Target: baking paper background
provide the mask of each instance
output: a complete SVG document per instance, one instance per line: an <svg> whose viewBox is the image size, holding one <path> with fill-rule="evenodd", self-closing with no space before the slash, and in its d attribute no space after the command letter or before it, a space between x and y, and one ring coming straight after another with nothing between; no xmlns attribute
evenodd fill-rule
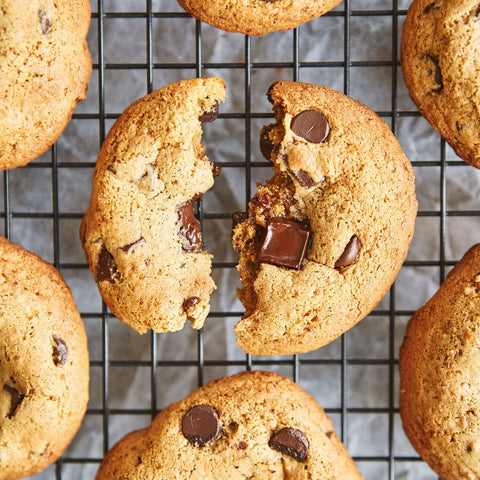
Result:
<svg viewBox="0 0 480 480"><path fill-rule="evenodd" d="M392 69L392 26L396 20L399 39L404 15L392 16L393 0L353 0L334 9L342 14L321 17L299 28L299 62L319 62L316 66L300 67L297 80L326 85L345 93L345 7L353 12L349 19L349 95L377 111L394 130L404 150L414 164L420 213L410 253L393 289L373 313L340 339L314 352L299 356L298 383L317 398L329 414L366 480L432 480L438 477L419 460L403 434L398 413L388 414L392 406L398 411L397 354L410 313L425 303L438 288L442 274L439 267L442 228L446 231L443 244L447 268L477 241L480 216L456 215L449 212L478 210L480 182L479 171L461 162L446 145L446 162L442 178L440 137L417 112L404 86L400 68ZM99 150L101 122L98 117L100 97L99 70L94 68L86 101L78 106L76 114L57 143L57 176L52 174L52 152L48 152L28 167L8 172L10 208L10 239L53 263L57 250L61 271L72 290L87 329L92 366L89 410L79 433L65 453L67 461L31 478L38 480L93 480L104 450L129 431L149 425L153 414L151 384L155 380L156 411L185 396L198 386L198 334L187 325L181 333L141 336L114 318L109 318L103 333L102 303L92 276L86 267L78 235L80 220L89 203L93 166ZM203 213L228 215L235 210L245 210L249 195L255 193L255 183L273 175L258 149L259 128L274 118L265 94L272 81L294 78L294 31L275 33L258 38L223 32L185 16L175 0L152 0L152 12L170 12L169 18L152 18L153 89L197 74L196 54L201 55L201 75L219 75L228 85L226 104L221 107L222 118L203 127L208 157L225 167L212 190L203 197ZM212 296L212 312L203 331L204 352L203 382L246 369L251 360L252 368L272 370L293 378L293 357L248 358L236 344L232 328L243 312L235 291L240 284L234 267L237 258L229 241L230 223L228 217L203 220L204 239L208 250L214 255L214 275L218 288ZM98 15L94 14L88 39L95 66L104 61L105 133L125 107L148 91L146 16L146 2L135 0L104 0L103 59L99 58ZM54 234L52 212L56 200L52 186L58 190L59 220L58 241ZM245 162L247 144L250 149L252 166L248 192ZM250 71L251 83L247 86L243 64L248 56L252 65ZM244 118L247 92L253 117L248 124ZM102 416L105 386L108 397L108 417ZM151 362L154 352L160 363L152 374ZM391 115L393 105L400 112L393 125ZM397 8L403 13L409 2L400 0ZM342 372L342 351L347 355L347 368ZM201 44L196 44L196 28L200 28ZM92 12L98 12L97 2L92 0ZM123 68L121 64L136 64L134 69ZM225 68L222 64L237 64L238 68ZM104 427L108 425L108 439L104 439ZM137 12L127 18L120 12ZM443 200L447 214L440 215ZM389 318L391 305L397 314ZM342 409L348 412L342 425ZM394 448L389 451L389 437Z"/></svg>

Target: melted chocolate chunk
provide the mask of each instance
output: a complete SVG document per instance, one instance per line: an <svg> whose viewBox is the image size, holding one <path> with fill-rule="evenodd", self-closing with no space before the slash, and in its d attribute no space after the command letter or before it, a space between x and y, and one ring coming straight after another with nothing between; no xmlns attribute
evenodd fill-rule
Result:
<svg viewBox="0 0 480 480"><path fill-rule="evenodd" d="M232 224L232 231L238 225L246 220L247 220L248 216L247 212L233 212L231 216Z"/></svg>
<svg viewBox="0 0 480 480"><path fill-rule="evenodd" d="M195 296L193 296L185 299L182 305L183 310L186 311L191 308L193 307L200 302L200 298Z"/></svg>
<svg viewBox="0 0 480 480"><path fill-rule="evenodd" d="M335 264L335 268L339 269L348 267L353 264L357 260L359 252L361 247L361 243L356 235L353 235L349 241L343 253L338 259Z"/></svg>
<svg viewBox="0 0 480 480"><path fill-rule="evenodd" d="M198 251L201 246L201 228L200 223L194 214L192 202L189 201L177 207L180 220L180 228L179 233L185 240L182 247L185 252L189 252Z"/></svg>
<svg viewBox="0 0 480 480"><path fill-rule="evenodd" d="M146 240L142 237L136 241L126 245L120 248L120 249L128 255L139 245L147 243L146 242Z"/></svg>
<svg viewBox="0 0 480 480"><path fill-rule="evenodd" d="M330 130L330 126L326 117L320 112L316 110L306 110L298 114L292 119L290 127L295 134L305 139L310 143L321 143L325 141L329 134Z"/></svg>
<svg viewBox="0 0 480 480"><path fill-rule="evenodd" d="M213 109L211 111L205 112L199 117L199 119L202 124L212 122L218 118L219 114L219 103L218 101L213 105Z"/></svg>
<svg viewBox="0 0 480 480"><path fill-rule="evenodd" d="M306 460L308 452L309 444L307 437L303 432L297 429L287 427L280 430L273 435L269 441L269 445L271 448L288 455L300 462L302 462Z"/></svg>
<svg viewBox="0 0 480 480"><path fill-rule="evenodd" d="M263 127L261 131L260 138L260 149L262 154L267 160L271 160L271 155L274 148L274 145L269 135L271 130L274 125L269 125Z"/></svg>
<svg viewBox="0 0 480 480"><path fill-rule="evenodd" d="M40 9L38 13L39 17L39 20L43 36L51 32L51 22L47 15L46 11L44 9Z"/></svg>
<svg viewBox="0 0 480 480"><path fill-rule="evenodd" d="M299 222L279 217L272 217L267 220L266 230L258 256L259 262L267 263L279 266L300 270L306 253L310 232L308 228Z"/></svg>
<svg viewBox="0 0 480 480"><path fill-rule="evenodd" d="M219 165L212 162L211 164L212 166L212 173L214 178L218 177L220 174L222 170L222 167Z"/></svg>
<svg viewBox="0 0 480 480"><path fill-rule="evenodd" d="M57 337L53 337L53 339L56 344L53 348L53 361L56 366L65 364L67 360L68 356L68 350L65 341L62 339Z"/></svg>
<svg viewBox="0 0 480 480"><path fill-rule="evenodd" d="M113 255L106 249L105 245L102 246L98 260L98 263L96 271L96 282L104 281L108 281L113 284L117 275L117 268L114 259Z"/></svg>
<svg viewBox="0 0 480 480"><path fill-rule="evenodd" d="M216 439L220 431L220 423L218 415L212 407L208 405L197 405L190 409L184 416L182 420L182 432L186 439L193 445L197 447L202 447L207 443Z"/></svg>
<svg viewBox="0 0 480 480"><path fill-rule="evenodd" d="M299 184L303 187L307 188L311 188L319 183L315 182L307 172L301 169L299 170L293 172L293 173Z"/></svg>
<svg viewBox="0 0 480 480"><path fill-rule="evenodd" d="M18 409L24 398L24 395L19 394L19 392L14 388L10 386L5 384L3 388L3 390L10 394L11 398L11 404L9 412L7 415L8 418L12 418L17 412Z"/></svg>
<svg viewBox="0 0 480 480"><path fill-rule="evenodd" d="M439 65L438 56L434 56L429 54L425 54L422 58L426 62L427 74L430 78L434 87L427 93L440 93L443 89L443 78L441 70Z"/></svg>

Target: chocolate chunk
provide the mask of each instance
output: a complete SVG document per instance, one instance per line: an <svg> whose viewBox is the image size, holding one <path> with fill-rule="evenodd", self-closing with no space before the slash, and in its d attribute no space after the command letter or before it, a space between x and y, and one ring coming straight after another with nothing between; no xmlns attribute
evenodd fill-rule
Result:
<svg viewBox="0 0 480 480"><path fill-rule="evenodd" d="M243 223L248 218L248 214L245 212L234 212L231 214L232 226L232 230L236 228L235 227L241 223Z"/></svg>
<svg viewBox="0 0 480 480"><path fill-rule="evenodd" d="M347 267L353 264L357 260L360 248L361 248L361 243L356 235L353 235L349 241L344 251L335 264L335 268L339 268L338 269Z"/></svg>
<svg viewBox="0 0 480 480"><path fill-rule="evenodd" d="M128 255L134 250L136 246L147 243L146 242L146 240L142 237L137 240L120 248L120 249Z"/></svg>
<svg viewBox="0 0 480 480"><path fill-rule="evenodd" d="M96 270L96 282L104 281L108 281L113 284L117 275L117 268L114 259L113 255L108 251L105 245L102 246L98 260L98 264Z"/></svg>
<svg viewBox="0 0 480 480"><path fill-rule="evenodd" d="M267 263L280 266L297 269L301 268L306 252L307 247L310 234L310 230L300 222L290 220L280 217L272 217L267 220L265 235L258 256L259 262Z"/></svg>
<svg viewBox="0 0 480 480"><path fill-rule="evenodd" d="M185 299L182 305L183 310L186 311L191 308L193 307L200 302L200 298L195 296L193 296Z"/></svg>
<svg viewBox="0 0 480 480"><path fill-rule="evenodd" d="M212 169L212 173L214 178L218 177L220 174L222 170L222 167L219 165L212 162L211 161Z"/></svg>
<svg viewBox="0 0 480 480"><path fill-rule="evenodd" d="M194 214L192 202L188 201L177 207L181 225L180 228L179 233L185 240L182 247L184 251L189 252L198 251L201 245L201 228L200 223Z"/></svg>
<svg viewBox="0 0 480 480"><path fill-rule="evenodd" d="M274 144L270 138L270 132L274 125L269 125L263 127L260 134L260 149L262 154L267 160L271 160L271 155L274 148Z"/></svg>
<svg viewBox="0 0 480 480"><path fill-rule="evenodd" d="M68 350L65 341L62 339L57 337L53 337L53 339L56 344L53 348L53 361L56 366L65 364L67 360L68 356Z"/></svg>
<svg viewBox="0 0 480 480"><path fill-rule="evenodd" d="M271 203L272 199L271 195L267 192L263 193L258 193L252 198L251 202L254 206L269 210L273 207Z"/></svg>
<svg viewBox="0 0 480 480"><path fill-rule="evenodd" d="M306 460L308 452L309 444L307 437L303 432L297 429L287 427L280 430L272 436L269 442L269 446L274 449L290 456L300 462L302 462Z"/></svg>
<svg viewBox="0 0 480 480"><path fill-rule="evenodd" d="M210 111L204 112L199 118L199 119L202 124L212 122L218 118L219 114L219 103L218 101L213 105L213 109Z"/></svg>
<svg viewBox="0 0 480 480"><path fill-rule="evenodd" d="M51 24L50 20L47 15L46 11L44 9L40 9L38 13L39 15L39 19L42 32L43 36L44 35L48 34L51 30Z"/></svg>
<svg viewBox="0 0 480 480"><path fill-rule="evenodd" d="M17 412L18 409L24 398L24 395L19 394L19 392L14 388L10 386L5 384L3 388L6 392L10 394L11 398L11 404L9 412L7 415L8 418L12 418Z"/></svg>
<svg viewBox="0 0 480 480"><path fill-rule="evenodd" d="M326 117L320 112L316 110L306 110L298 114L292 119L290 127L294 133L311 143L321 143L325 141L329 134L330 130L330 126Z"/></svg>
<svg viewBox="0 0 480 480"><path fill-rule="evenodd" d="M432 83L432 87L428 93L440 93L443 89L443 78L439 64L438 56L428 54L424 54L422 59L425 63L426 72Z"/></svg>
<svg viewBox="0 0 480 480"><path fill-rule="evenodd" d="M307 188L311 188L319 183L315 182L307 172L301 169L299 170L293 172L293 173L299 184L303 187Z"/></svg>
<svg viewBox="0 0 480 480"><path fill-rule="evenodd" d="M220 431L220 423L218 415L212 407L207 405L197 405L189 410L184 416L182 420L182 432L186 439L193 445L197 447L202 447L207 443L216 439Z"/></svg>

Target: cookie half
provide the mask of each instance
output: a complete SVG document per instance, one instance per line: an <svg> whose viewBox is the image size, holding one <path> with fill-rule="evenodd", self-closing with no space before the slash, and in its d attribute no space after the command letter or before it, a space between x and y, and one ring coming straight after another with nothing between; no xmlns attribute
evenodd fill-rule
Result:
<svg viewBox="0 0 480 480"><path fill-rule="evenodd" d="M105 303L119 319L141 333L151 329L157 332L180 330L188 318L194 328L201 328L209 311L209 297L215 286L211 276L211 256L204 250L200 225L195 215L196 202L212 185L220 169L205 157L205 146L201 143L202 123L212 121L218 116L218 104L225 99L225 83L215 76L178 82L162 88L140 99L127 108L111 129L100 151L94 173L91 202L81 224L80 235L89 265Z"/></svg>
<svg viewBox="0 0 480 480"><path fill-rule="evenodd" d="M148 428L131 433L118 442L106 456L96 476L96 480L161 478L167 480L201 480L210 479L227 480L260 479L359 480L363 478L334 431L332 423L316 400L290 380L275 373L257 371L243 373L213 381L200 388L178 403L171 404L159 414Z"/></svg>
<svg viewBox="0 0 480 480"><path fill-rule="evenodd" d="M39 472L58 459L71 441L81 424L88 403L89 365L86 335L83 324L69 289L56 269L33 254L0 236L0 473L0 480L15 480Z"/></svg>
<svg viewBox="0 0 480 480"><path fill-rule="evenodd" d="M25 165L49 149L64 130L73 113L76 104L86 97L86 91L92 68L91 59L86 40L90 19L90 2L86 0L2 0L0 8L0 93L0 169L7 169Z"/></svg>
<svg viewBox="0 0 480 480"><path fill-rule="evenodd" d="M237 342L246 352L259 355L292 354L311 351L335 339L367 315L385 295L396 277L406 256L412 238L417 208L413 169L387 125L372 111L362 104L326 87L283 81L272 85L268 94L276 115L276 123L264 127L261 134L261 149L272 162L275 174L265 185L261 185L249 204L247 213L234 216L233 246L240 254L238 269L244 288L238 293L245 308L245 315L235 327Z"/></svg>
<svg viewBox="0 0 480 480"><path fill-rule="evenodd" d="M468 251L452 270L436 294L410 320L400 352L399 368L400 376L400 412L404 429L413 446L434 471L445 480L472 480L480 477L480 375L478 369L480 362L480 243Z"/></svg>
<svg viewBox="0 0 480 480"><path fill-rule="evenodd" d="M197 0L178 0L179 4L189 13L196 18L217 28L231 32L238 32L250 35L261 36L271 32L292 29L324 14L339 4L342 0L297 0L293 2L289 0L211 0L207 1Z"/></svg>
<svg viewBox="0 0 480 480"><path fill-rule="evenodd" d="M422 114L444 138L461 158L475 167L480 168L480 10L478 0L459 0L455 1L437 0L414 0L408 10L402 33L401 46L401 64L406 85L413 100Z"/></svg>

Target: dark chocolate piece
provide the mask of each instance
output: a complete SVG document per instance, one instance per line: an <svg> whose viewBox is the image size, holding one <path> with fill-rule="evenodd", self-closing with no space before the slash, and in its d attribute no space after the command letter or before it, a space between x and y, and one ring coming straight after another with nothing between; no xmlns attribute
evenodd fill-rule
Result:
<svg viewBox="0 0 480 480"><path fill-rule="evenodd" d="M193 307L200 302L200 298L195 296L193 296L185 299L182 305L183 310L186 311L191 308Z"/></svg>
<svg viewBox="0 0 480 480"><path fill-rule="evenodd" d="M330 130L330 126L326 117L320 112L316 110L306 110L298 114L292 119L290 127L294 133L311 143L321 143L325 141L329 134Z"/></svg>
<svg viewBox="0 0 480 480"><path fill-rule="evenodd" d="M306 460L308 452L309 444L307 437L303 432L297 429L286 427L275 433L271 438L269 442L269 446L274 449L290 456L300 462L302 462Z"/></svg>
<svg viewBox="0 0 480 480"><path fill-rule="evenodd" d="M198 405L191 408L184 416L182 420L182 432L186 439L193 445L197 447L202 447L207 443L216 439L220 431L220 423L218 415L212 407L208 405Z"/></svg>
<svg viewBox="0 0 480 480"><path fill-rule="evenodd" d="M182 247L184 251L188 252L199 251L201 244L201 228L200 223L194 214L192 202L188 201L178 206L177 208L180 220L180 228L179 233L185 240Z"/></svg>
<svg viewBox="0 0 480 480"><path fill-rule="evenodd" d="M310 230L300 222L286 219L282 217L272 217L267 220L266 231L258 256L259 262L267 263L280 266L297 269L301 268L306 252L307 247L310 234Z"/></svg>
<svg viewBox="0 0 480 480"><path fill-rule="evenodd" d="M293 172L293 173L299 184L303 187L307 188L311 188L319 183L315 182L307 172L301 169L299 170Z"/></svg>
<svg viewBox="0 0 480 480"><path fill-rule="evenodd" d="M108 281L113 284L117 275L117 268L114 259L113 255L108 251L105 245L102 246L98 260L98 263L96 271L96 282L104 281Z"/></svg>
<svg viewBox="0 0 480 480"><path fill-rule="evenodd" d="M215 163L211 162L212 168L212 174L214 178L218 177L220 174L222 170L222 167L219 165Z"/></svg>
<svg viewBox="0 0 480 480"><path fill-rule="evenodd" d="M443 89L443 78L441 70L439 65L439 61L438 56L428 54L424 54L422 58L426 62L427 74L432 80L433 88L427 93L440 93Z"/></svg>
<svg viewBox="0 0 480 480"><path fill-rule="evenodd" d="M267 192L263 193L256 193L252 199L251 202L256 206L265 209L270 210L272 207L271 201L272 201L271 195Z"/></svg>
<svg viewBox="0 0 480 480"><path fill-rule="evenodd" d="M248 216L247 212L233 212L231 215L232 227L232 231L238 225L246 220L247 220Z"/></svg>
<svg viewBox="0 0 480 480"><path fill-rule="evenodd" d="M205 112L199 117L199 119L202 124L212 122L218 118L219 114L219 103L218 101L213 105L213 109L211 111Z"/></svg>
<svg viewBox="0 0 480 480"><path fill-rule="evenodd" d="M18 409L24 398L24 395L19 394L19 392L14 388L10 386L5 384L3 388L11 397L11 404L9 412L6 416L10 419L16 414Z"/></svg>
<svg viewBox="0 0 480 480"><path fill-rule="evenodd" d="M122 247L120 249L128 255L134 250L136 246L147 243L146 242L146 240L142 237L139 238L139 239L134 242L133 242Z"/></svg>
<svg viewBox="0 0 480 480"><path fill-rule="evenodd" d="M53 337L53 339L56 344L53 348L53 361L56 366L65 364L67 360L68 356L68 350L66 344L64 340L58 337Z"/></svg>
<svg viewBox="0 0 480 480"><path fill-rule="evenodd" d="M272 152L274 148L274 145L269 135L274 125L273 123L272 125L264 126L261 131L260 136L260 149L262 154L266 159L270 161Z"/></svg>
<svg viewBox="0 0 480 480"><path fill-rule="evenodd" d="M39 19L42 32L43 35L50 33L51 29L51 22L47 15L46 11L44 9L40 9L38 13L39 15Z"/></svg>
<svg viewBox="0 0 480 480"><path fill-rule="evenodd" d="M335 264L335 268L345 268L353 264L357 260L359 252L361 247L361 243L356 235L353 235L349 241L343 253L338 259Z"/></svg>

